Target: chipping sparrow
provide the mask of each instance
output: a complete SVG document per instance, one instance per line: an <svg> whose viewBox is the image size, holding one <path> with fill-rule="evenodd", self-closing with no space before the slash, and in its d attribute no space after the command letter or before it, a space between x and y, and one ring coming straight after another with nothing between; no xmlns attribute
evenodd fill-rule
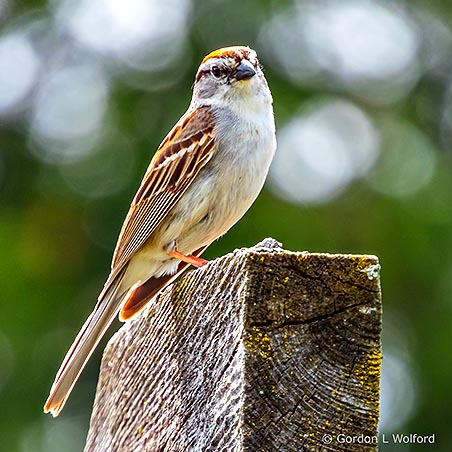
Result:
<svg viewBox="0 0 452 452"><path fill-rule="evenodd" d="M94 308L72 344L56 376L44 409L55 417L60 413L74 385L90 356L108 327L118 313L121 320L128 320L141 311L151 298L177 277L190 264L198 267L208 262L198 257L213 241L225 233L244 215L258 195L263 185L276 147L275 130L271 94L254 51L247 47L236 46L216 50L204 58L196 74L192 100L188 109L160 145L147 170L122 227L112 261L111 272Z"/></svg>

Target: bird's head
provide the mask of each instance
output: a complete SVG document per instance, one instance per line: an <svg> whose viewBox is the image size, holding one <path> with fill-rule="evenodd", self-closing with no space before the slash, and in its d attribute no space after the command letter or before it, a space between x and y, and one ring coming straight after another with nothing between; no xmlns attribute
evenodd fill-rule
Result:
<svg viewBox="0 0 452 452"><path fill-rule="evenodd" d="M223 106L245 102L271 102L271 95L260 65L258 61L256 52L251 48L243 46L235 46L218 49L210 53L203 59L197 72L193 88L193 101L198 104Z"/></svg>

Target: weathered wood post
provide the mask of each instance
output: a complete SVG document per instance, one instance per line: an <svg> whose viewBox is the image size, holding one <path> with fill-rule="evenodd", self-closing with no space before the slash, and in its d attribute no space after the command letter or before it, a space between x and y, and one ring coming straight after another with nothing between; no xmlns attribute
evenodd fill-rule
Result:
<svg viewBox="0 0 452 452"><path fill-rule="evenodd" d="M104 354L85 452L142 451L150 452L215 451L291 452L310 451L375 451L379 404L381 310L378 259L373 256L315 254L284 251L273 239L266 239L254 248L238 250L185 275L180 281L163 292L137 320L125 324L110 341Z"/></svg>

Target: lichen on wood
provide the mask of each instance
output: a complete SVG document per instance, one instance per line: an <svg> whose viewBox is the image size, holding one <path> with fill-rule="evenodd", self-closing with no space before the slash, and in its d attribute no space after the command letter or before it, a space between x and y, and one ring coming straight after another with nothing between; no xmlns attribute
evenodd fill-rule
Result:
<svg viewBox="0 0 452 452"><path fill-rule="evenodd" d="M284 251L273 239L267 239L253 248L238 250L187 274L153 301L140 317L124 325L112 339L105 350L85 452L124 451L240 451L278 452L329 450L374 451L377 444L345 444L338 440L338 435L376 437L379 403L381 309L378 259L373 256L334 255Z"/></svg>

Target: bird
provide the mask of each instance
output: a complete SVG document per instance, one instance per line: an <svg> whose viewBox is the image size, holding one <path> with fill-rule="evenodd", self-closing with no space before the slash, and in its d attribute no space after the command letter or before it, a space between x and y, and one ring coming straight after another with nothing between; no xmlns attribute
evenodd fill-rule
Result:
<svg viewBox="0 0 452 452"><path fill-rule="evenodd" d="M231 46L214 50L203 59L196 73L191 101L187 110L164 139L153 156L123 223L113 255L110 273L94 307L69 349L57 373L44 408L44 413L50 413L55 417L59 415L84 367L104 334L117 315L122 322L133 318L165 287L173 281L190 265L201 267L208 262L199 256L214 241L223 235L245 214L259 194L265 182L276 147L276 138L272 95L255 51L248 46Z"/></svg>

